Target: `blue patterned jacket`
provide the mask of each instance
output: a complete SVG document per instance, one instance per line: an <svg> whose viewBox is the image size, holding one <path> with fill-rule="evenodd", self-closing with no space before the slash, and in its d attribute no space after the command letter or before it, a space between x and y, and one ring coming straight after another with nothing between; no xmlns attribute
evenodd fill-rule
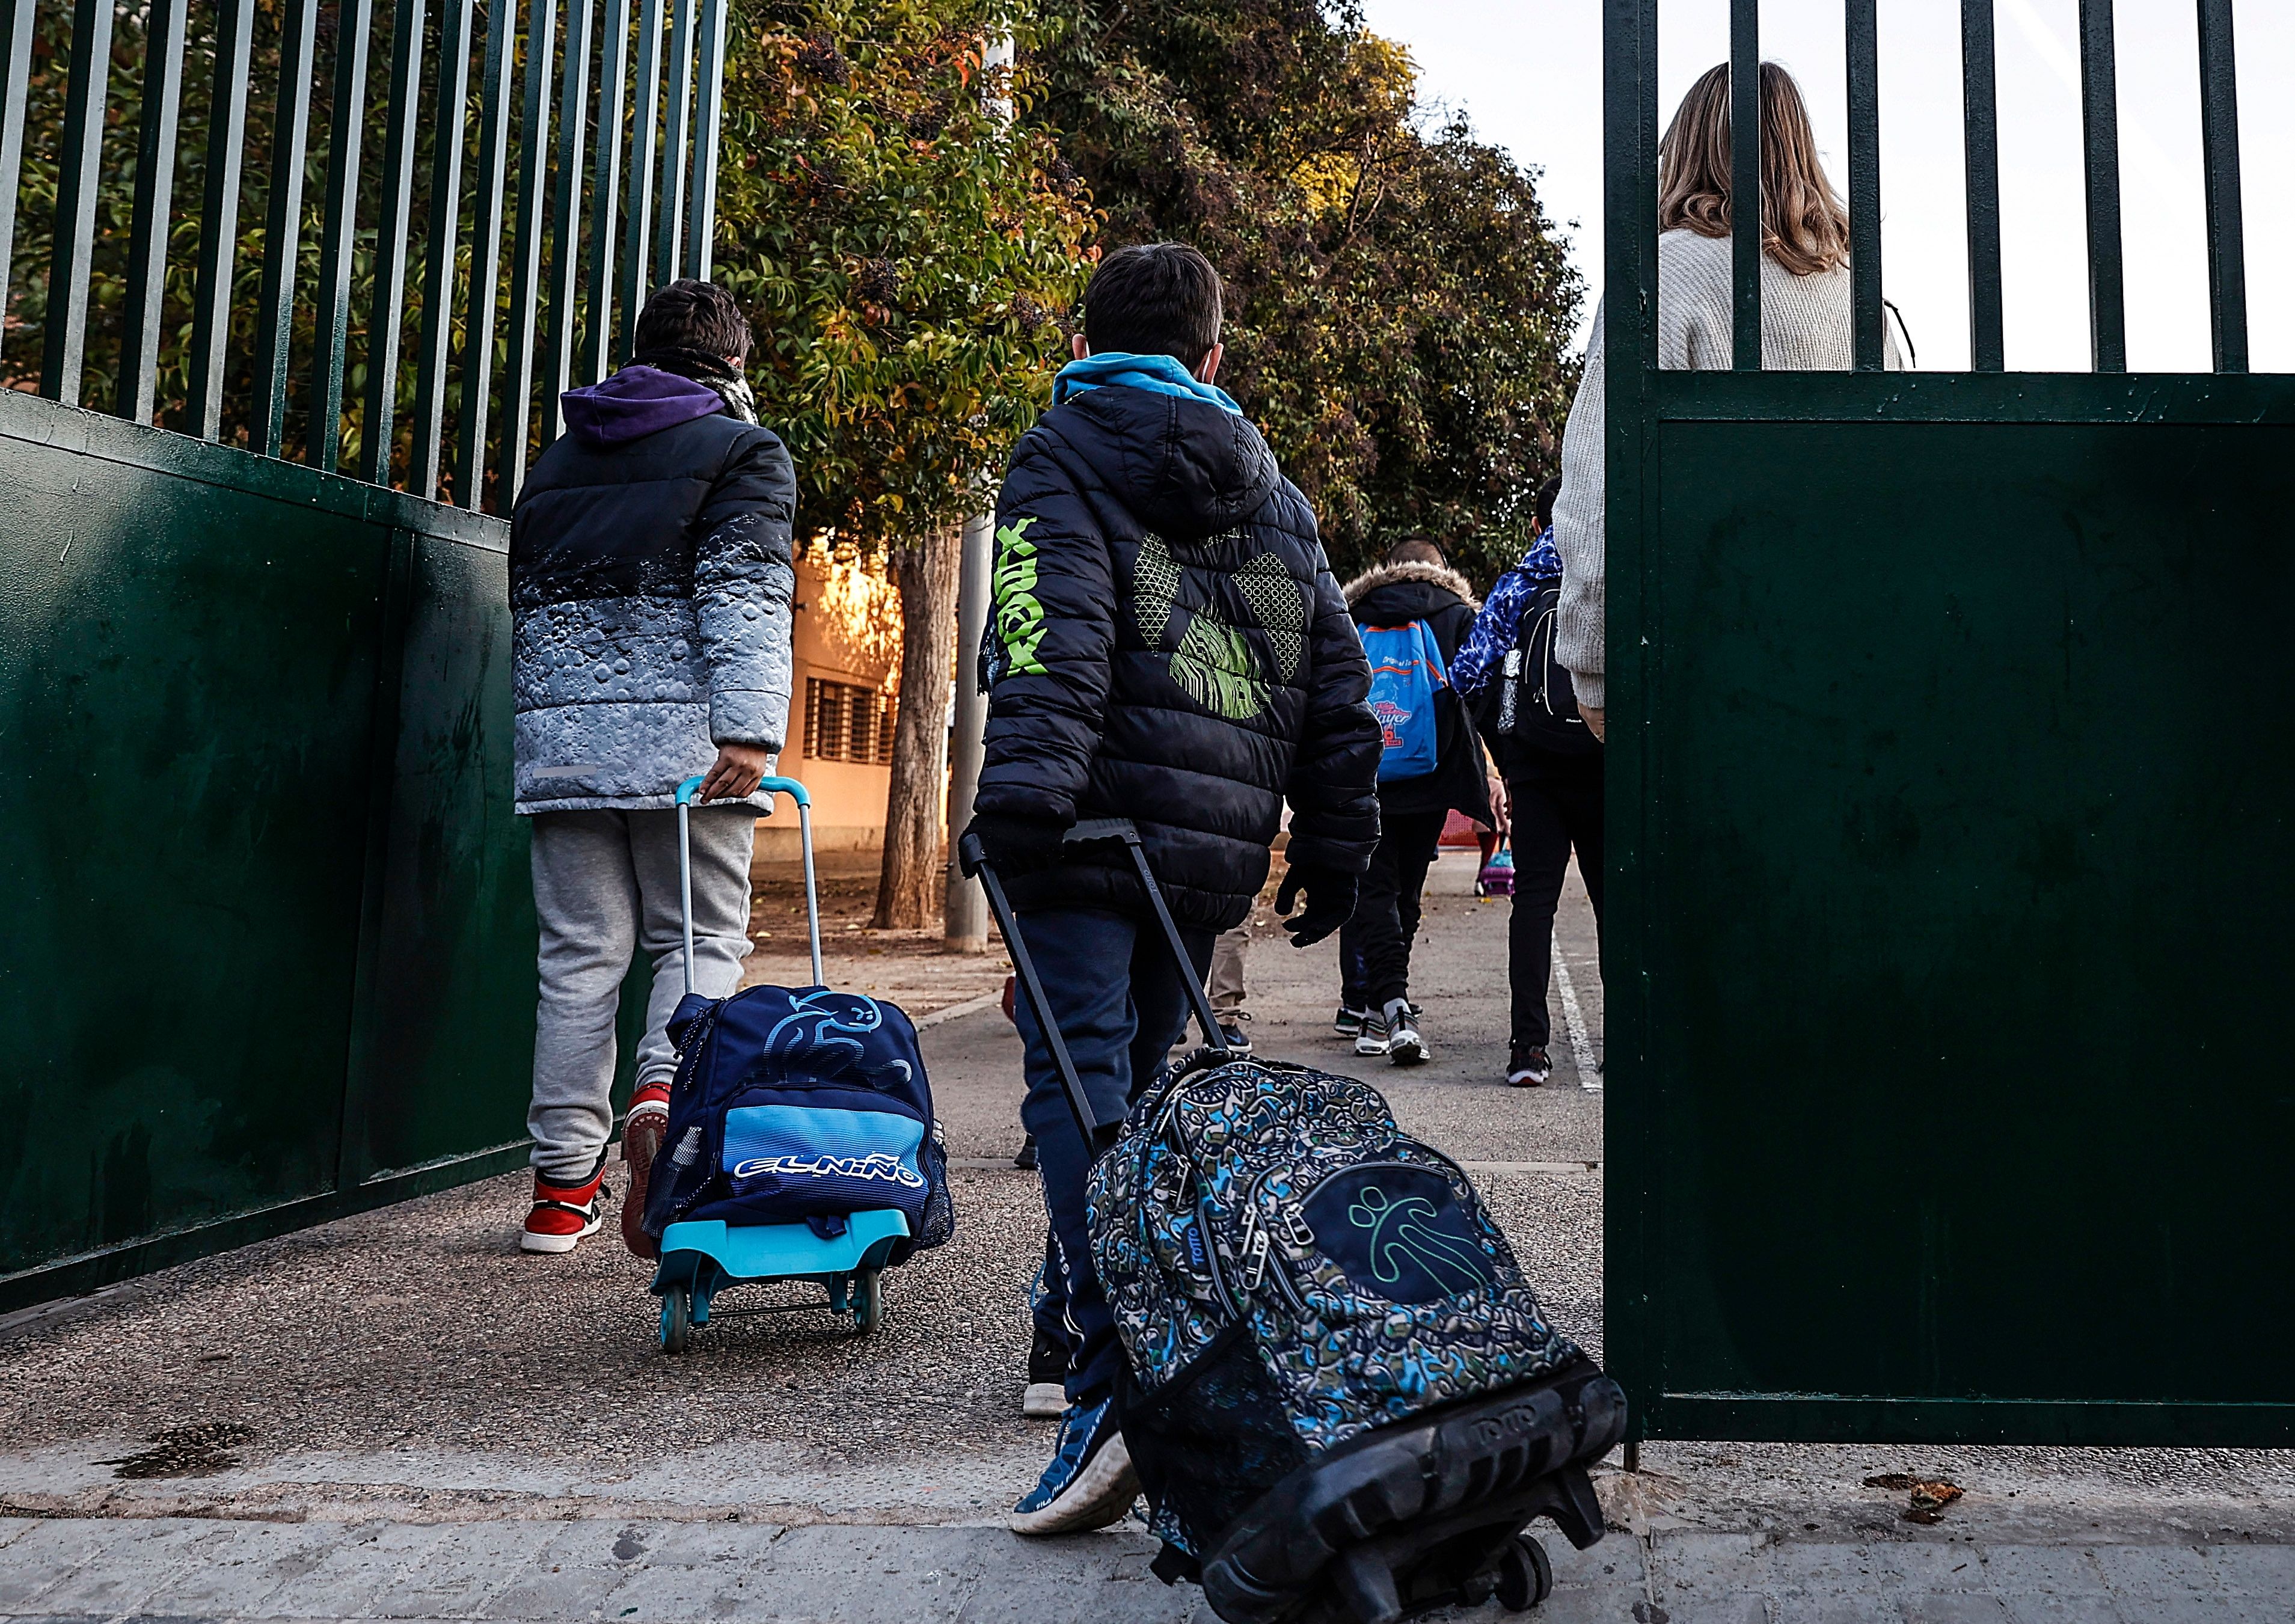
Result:
<svg viewBox="0 0 2295 1624"><path fill-rule="evenodd" d="M1523 610L1543 584L1561 577L1562 567L1550 525L1517 564L1502 575L1488 595L1449 674L1459 693L1469 699L1478 695L1501 666L1507 651L1515 645Z"/></svg>

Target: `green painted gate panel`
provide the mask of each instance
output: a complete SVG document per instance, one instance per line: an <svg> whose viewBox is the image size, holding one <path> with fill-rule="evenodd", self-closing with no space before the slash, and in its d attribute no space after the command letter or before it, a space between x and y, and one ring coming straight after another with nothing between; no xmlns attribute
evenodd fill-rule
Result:
<svg viewBox="0 0 2295 1624"><path fill-rule="evenodd" d="M0 392L0 1309L88 1288L137 1271L515 1163L531 1056L535 944L523 827L510 812L503 523L156 430Z"/></svg>
<svg viewBox="0 0 2295 1624"><path fill-rule="evenodd" d="M504 943L533 942L535 930L525 821L511 812L511 710L506 556L497 550L400 532L405 563L390 810L378 857L372 977L362 1000L375 1014L355 1069L345 1142L345 1179L362 1182L522 1139L530 1065L535 972L531 953L505 952Z"/></svg>
<svg viewBox="0 0 2295 1624"><path fill-rule="evenodd" d="M2285 629L2295 575L2295 392L2283 379L2242 382L2245 422L2197 385L2095 380L2078 412L2063 384L1954 394L1953 382L1667 376L1656 381L1638 526L1612 512L1613 851L1609 1348L1651 1436L2250 1443L2295 1440L2295 1280L2275 1261L2295 1251L2295 1073L2283 1023L2295 1000L2295 661Z"/></svg>

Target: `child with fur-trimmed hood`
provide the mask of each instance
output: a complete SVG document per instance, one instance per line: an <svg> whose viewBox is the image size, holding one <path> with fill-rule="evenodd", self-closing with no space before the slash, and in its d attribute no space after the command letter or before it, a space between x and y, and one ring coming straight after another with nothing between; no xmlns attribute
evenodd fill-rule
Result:
<svg viewBox="0 0 2295 1624"><path fill-rule="evenodd" d="M1361 885L1356 909L1341 938L1342 997L1335 1030L1356 1037L1356 1053L1368 1057L1385 1054L1397 1065L1418 1064L1431 1052L1409 1004L1409 949L1419 920L1421 891L1448 814L1453 808L1476 822L1491 823L1492 811L1482 747L1467 707L1447 686L1437 695L1437 763L1433 772L1379 783L1382 836ZM1384 562L1346 584L1344 596L1359 627L1398 627L1419 621L1432 632L1446 668L1458 657L1480 608L1466 580L1449 566L1438 543L1416 537L1394 546Z"/></svg>

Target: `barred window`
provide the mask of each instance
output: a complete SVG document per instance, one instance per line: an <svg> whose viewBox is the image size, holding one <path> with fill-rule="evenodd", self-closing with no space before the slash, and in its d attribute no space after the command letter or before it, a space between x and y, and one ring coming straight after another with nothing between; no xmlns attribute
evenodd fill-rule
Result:
<svg viewBox="0 0 2295 1624"><path fill-rule="evenodd" d="M885 765L891 763L897 704L894 698L869 688L811 677L807 678L804 753L808 759Z"/></svg>

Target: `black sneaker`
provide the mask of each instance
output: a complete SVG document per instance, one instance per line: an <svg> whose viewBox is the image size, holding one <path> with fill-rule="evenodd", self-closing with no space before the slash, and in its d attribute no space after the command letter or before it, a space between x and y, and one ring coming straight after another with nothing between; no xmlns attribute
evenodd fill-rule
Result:
<svg viewBox="0 0 2295 1624"><path fill-rule="evenodd" d="M1351 1009L1343 1006L1336 1011L1332 1030L1335 1036L1344 1039L1352 1039L1360 1036L1369 1016L1368 1011Z"/></svg>
<svg viewBox="0 0 2295 1624"><path fill-rule="evenodd" d="M1248 1016L1238 1016L1223 1018L1219 1022L1219 1032L1229 1053L1237 1057L1250 1056L1253 1047L1242 1024Z"/></svg>
<svg viewBox="0 0 2295 1624"><path fill-rule="evenodd" d="M1022 1147L1014 1156L1012 1163L1015 1169L1025 1171L1034 1171L1038 1166L1037 1148L1035 1136L1032 1133L1026 1135Z"/></svg>
<svg viewBox="0 0 2295 1624"><path fill-rule="evenodd" d="M1551 1061L1546 1047L1516 1043L1512 1046L1507 1077L1507 1084L1515 1087L1536 1087L1543 1085L1551 1077Z"/></svg>

